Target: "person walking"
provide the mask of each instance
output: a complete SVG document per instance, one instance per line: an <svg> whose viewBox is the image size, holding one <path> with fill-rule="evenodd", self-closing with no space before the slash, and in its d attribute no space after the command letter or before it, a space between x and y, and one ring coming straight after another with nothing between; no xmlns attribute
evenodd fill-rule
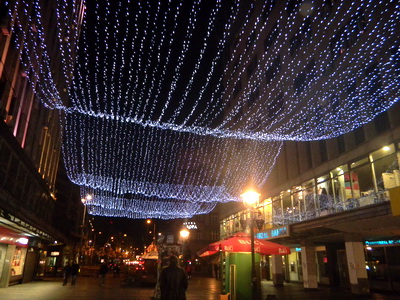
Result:
<svg viewBox="0 0 400 300"><path fill-rule="evenodd" d="M67 285L69 277L70 277L71 273L71 266L70 262L67 262L64 267L63 282L63 286Z"/></svg>
<svg viewBox="0 0 400 300"><path fill-rule="evenodd" d="M160 280L161 300L186 300L186 291L188 287L188 278L186 273L184 269L178 266L178 259L175 255L171 255L169 259L169 266L163 269L160 276Z"/></svg>
<svg viewBox="0 0 400 300"><path fill-rule="evenodd" d="M186 272L189 280L191 277L192 271L192 267L190 263L188 263L186 267Z"/></svg>
<svg viewBox="0 0 400 300"><path fill-rule="evenodd" d="M76 283L76 278L79 271L79 264L78 264L74 262L73 261L71 268L71 285L75 285Z"/></svg>
<svg viewBox="0 0 400 300"><path fill-rule="evenodd" d="M104 263L102 263L99 269L99 275L100 277L99 282L99 286L101 286L105 283L105 279L106 275L107 274L109 269L108 268L106 264Z"/></svg>

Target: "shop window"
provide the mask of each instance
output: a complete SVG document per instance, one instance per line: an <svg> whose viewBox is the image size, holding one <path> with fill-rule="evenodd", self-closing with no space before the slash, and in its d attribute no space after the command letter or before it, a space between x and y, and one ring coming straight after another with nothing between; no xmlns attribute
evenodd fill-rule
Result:
<svg viewBox="0 0 400 300"><path fill-rule="evenodd" d="M354 198L362 198L358 200L361 206L368 205L374 203L374 195L375 197L374 188L374 181L371 166L367 157L358 161L354 162L350 164L351 169L352 183L353 192Z"/></svg>
<svg viewBox="0 0 400 300"><path fill-rule="evenodd" d="M334 197L332 185L332 182L329 175L324 175L317 178L317 201L320 215L326 215L331 213L333 209Z"/></svg>
<svg viewBox="0 0 400 300"><path fill-rule="evenodd" d="M327 251L317 251L316 253L317 257L318 275L320 281L321 281L321 277L328 277L327 267L328 263L326 252Z"/></svg>
<svg viewBox="0 0 400 300"><path fill-rule="evenodd" d="M291 198L291 194L290 190L288 191L281 192L282 204L283 210L284 224L286 224L289 222L287 221L293 220L293 214L294 216L297 212L293 210L293 204Z"/></svg>
<svg viewBox="0 0 400 300"><path fill-rule="evenodd" d="M305 217L305 219L310 219L315 217L316 216L315 197L315 186L314 179L312 179L302 184L304 201L304 210L303 214Z"/></svg>
<svg viewBox="0 0 400 300"><path fill-rule="evenodd" d="M287 214L290 219L290 222L294 222L303 220L305 216L301 216L304 211L304 204L303 193L300 185L292 188L293 193L292 196L293 201L292 206L289 210L287 207L286 212Z"/></svg>
<svg viewBox="0 0 400 300"><path fill-rule="evenodd" d="M378 193L400 185L399 179L400 181L399 165L397 161L396 155L394 153L373 162L374 167L377 181ZM382 197L382 195L379 196Z"/></svg>
<svg viewBox="0 0 400 300"><path fill-rule="evenodd" d="M368 276L371 280L388 280L387 264L386 260L385 249L384 247L379 247L375 248L371 248L370 250L366 251L367 266Z"/></svg>
<svg viewBox="0 0 400 300"><path fill-rule="evenodd" d="M273 222L275 226L283 225L283 221L282 206L282 202L279 196L273 198L272 204Z"/></svg>
<svg viewBox="0 0 400 300"><path fill-rule="evenodd" d="M25 259L27 250L26 248L22 248L17 246L15 250L13 258L11 264L11 276L16 276L21 275L23 274Z"/></svg>
<svg viewBox="0 0 400 300"><path fill-rule="evenodd" d="M395 151L394 144L389 144L391 145L387 145L376 151L372 153L371 154L371 160L374 161L378 160L381 158L385 157L394 153L395 153Z"/></svg>
<svg viewBox="0 0 400 300"><path fill-rule="evenodd" d="M337 205L337 209L341 209L342 202L346 200L347 199L352 198L350 181L349 180L348 169L347 165L342 165L331 171L331 175L333 182L333 192L335 203L334 205Z"/></svg>

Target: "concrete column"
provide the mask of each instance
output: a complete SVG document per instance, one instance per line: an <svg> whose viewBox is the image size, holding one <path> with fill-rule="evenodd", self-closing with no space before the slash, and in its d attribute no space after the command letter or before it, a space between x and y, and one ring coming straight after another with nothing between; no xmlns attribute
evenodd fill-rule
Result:
<svg viewBox="0 0 400 300"><path fill-rule="evenodd" d="M16 247L15 245L7 245L7 250L5 254L5 257L3 266L2 273L0 277L0 288L5 288L9 286L10 277L11 269L11 265L12 259L14 255Z"/></svg>
<svg viewBox="0 0 400 300"><path fill-rule="evenodd" d="M272 271L272 277L273 285L276 286L282 286L283 284L283 272L282 255L272 255L272 267L271 265Z"/></svg>
<svg viewBox="0 0 400 300"><path fill-rule="evenodd" d="M360 237L356 235L346 235L345 238L345 245L347 260L351 290L352 294L363 295L369 294L370 291L369 288L368 278L365 263L365 257L364 246L362 242Z"/></svg>
<svg viewBox="0 0 400 300"><path fill-rule="evenodd" d="M317 270L316 255L315 246L306 241L302 243L301 251L302 259L303 282L303 284L304 288L309 289L316 289L318 288L317 277Z"/></svg>

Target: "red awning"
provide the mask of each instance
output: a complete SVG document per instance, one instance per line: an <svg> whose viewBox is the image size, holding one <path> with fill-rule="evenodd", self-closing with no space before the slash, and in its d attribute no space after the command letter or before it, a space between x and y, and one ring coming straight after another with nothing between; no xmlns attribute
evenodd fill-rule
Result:
<svg viewBox="0 0 400 300"><path fill-rule="evenodd" d="M209 244L208 246L197 252L198 257L202 257L212 255L219 251L234 252L251 252L251 239L249 235L245 233L237 233L232 237ZM280 255L290 254L290 248L279 244L264 240L254 238L254 249L255 253L259 253L265 255L273 255L282 254Z"/></svg>

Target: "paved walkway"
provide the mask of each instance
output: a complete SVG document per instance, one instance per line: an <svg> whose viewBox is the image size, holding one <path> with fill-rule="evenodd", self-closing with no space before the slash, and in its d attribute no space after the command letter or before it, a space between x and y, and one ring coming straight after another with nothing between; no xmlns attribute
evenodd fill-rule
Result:
<svg viewBox="0 0 400 300"><path fill-rule="evenodd" d="M99 278L91 277L78 277L75 286L68 285L62 286L62 278L48 278L44 280L14 285L7 288L0 289L0 299L3 300L99 300L123 300L127 299L132 300L149 300L153 297L154 286L135 287L131 285L126 285L122 277L117 279L107 275L104 286L99 286ZM187 300L219 300L220 288L220 282L214 278L202 277L195 277L190 279L189 286L187 293Z"/></svg>
<svg viewBox="0 0 400 300"><path fill-rule="evenodd" d="M127 299L132 300L150 300L153 295L153 287L138 287L128 286L123 282L122 278L114 278L108 275L104 286L99 287L97 278L91 277L78 277L76 286L62 286L62 278L51 278L44 280L15 285L0 290L0 300L89 300L93 299L98 300L123 300ZM263 300L267 299L294 300L300 299L315 300L327 300L358 299L389 300L400 299L400 295L379 294L375 293L368 296L358 297L350 294L350 292L342 289L334 289L326 287L321 287L317 290L307 291L299 284L286 284L282 287L278 288L273 287L271 282L263 281L262 286ZM189 288L187 292L187 300L220 300L220 282L214 278L204 277L192 277L189 283Z"/></svg>

